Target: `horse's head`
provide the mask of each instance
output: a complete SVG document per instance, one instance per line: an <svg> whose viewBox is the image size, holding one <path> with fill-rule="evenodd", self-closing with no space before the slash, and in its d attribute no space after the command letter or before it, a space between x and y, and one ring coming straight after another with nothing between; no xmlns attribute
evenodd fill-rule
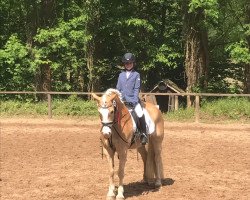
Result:
<svg viewBox="0 0 250 200"><path fill-rule="evenodd" d="M111 133L111 129L115 121L115 115L117 100L119 94L115 92L111 91L107 92L101 97L97 96L96 94L92 94L92 97L97 101L98 105L98 109L102 125L102 127L101 131L104 136L106 139L110 137Z"/></svg>

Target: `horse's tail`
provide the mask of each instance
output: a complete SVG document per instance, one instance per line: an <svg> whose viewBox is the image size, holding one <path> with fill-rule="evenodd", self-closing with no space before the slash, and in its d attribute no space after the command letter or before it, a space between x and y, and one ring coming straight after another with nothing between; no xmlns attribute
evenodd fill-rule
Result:
<svg viewBox="0 0 250 200"><path fill-rule="evenodd" d="M146 174L147 182L150 184L156 183L157 184L161 183L161 182L164 178L164 174L162 158L161 152L162 148L162 141L156 141L158 140L156 138L149 139L147 156L146 167ZM156 181L155 183L155 179L156 177Z"/></svg>
<svg viewBox="0 0 250 200"><path fill-rule="evenodd" d="M150 138L149 136L148 148L146 166L146 174L145 172L146 178L148 183L151 184L155 183L157 185L155 186L160 186L162 181L164 178L164 174L162 156L162 146L163 136L158 137L154 135L153 134Z"/></svg>
<svg viewBox="0 0 250 200"><path fill-rule="evenodd" d="M155 123L155 132L150 135L148 144L148 148L145 173L147 180L149 184L154 182L155 177L156 178L156 182L155 182L157 186L161 185L162 178L163 180L164 178L164 174L162 156L162 144L164 137L164 120L162 116L162 114L159 109L156 108L155 105L149 104L151 103L146 103L146 108L148 111L152 119Z"/></svg>

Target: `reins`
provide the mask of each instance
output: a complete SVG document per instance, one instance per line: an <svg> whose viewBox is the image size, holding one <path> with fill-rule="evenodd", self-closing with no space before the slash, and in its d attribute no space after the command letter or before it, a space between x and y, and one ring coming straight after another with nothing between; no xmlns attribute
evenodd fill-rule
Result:
<svg viewBox="0 0 250 200"><path fill-rule="evenodd" d="M118 131L114 125L117 124L119 124L120 120L128 114L126 114L120 117L120 113L119 111L117 115L117 119L116 122L114 117L114 121L112 126L117 134L122 140L123 141L128 144L128 141L127 141L120 135ZM115 107L115 114L117 111L117 106L113 106Z"/></svg>
<svg viewBox="0 0 250 200"><path fill-rule="evenodd" d="M121 117L120 118L120 114L118 111L117 117L117 121L115 117L114 116L114 120L111 122L105 122L107 123L101 122L102 123L102 127L106 126L110 128L113 128L122 141L128 144L129 142L124 139L120 134L115 125L115 124L119 124L119 122L123 117L127 115L128 114L126 114ZM110 137L109 143L112 149L113 146L112 141L112 133L111 135L111 139ZM117 111L117 106L114 106L115 110L115 114ZM106 109L109 107L101 107Z"/></svg>
<svg viewBox="0 0 250 200"><path fill-rule="evenodd" d="M113 123L113 126L112 126L118 135L124 142L128 144L128 140L127 142L119 133Z"/></svg>

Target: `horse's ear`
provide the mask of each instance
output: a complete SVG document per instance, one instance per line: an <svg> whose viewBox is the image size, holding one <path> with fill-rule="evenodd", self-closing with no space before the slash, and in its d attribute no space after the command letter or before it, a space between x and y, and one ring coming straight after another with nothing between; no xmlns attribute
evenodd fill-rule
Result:
<svg viewBox="0 0 250 200"><path fill-rule="evenodd" d="M95 100L100 101L101 99L102 98L98 96L94 93L91 93L92 96Z"/></svg>

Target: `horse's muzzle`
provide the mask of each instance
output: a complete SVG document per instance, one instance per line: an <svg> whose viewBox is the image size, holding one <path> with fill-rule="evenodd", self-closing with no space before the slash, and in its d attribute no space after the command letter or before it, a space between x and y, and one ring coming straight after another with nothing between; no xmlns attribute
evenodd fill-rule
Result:
<svg viewBox="0 0 250 200"><path fill-rule="evenodd" d="M111 127L107 126L103 126L101 130L102 134L103 134L104 138L108 139L110 137L111 133Z"/></svg>

